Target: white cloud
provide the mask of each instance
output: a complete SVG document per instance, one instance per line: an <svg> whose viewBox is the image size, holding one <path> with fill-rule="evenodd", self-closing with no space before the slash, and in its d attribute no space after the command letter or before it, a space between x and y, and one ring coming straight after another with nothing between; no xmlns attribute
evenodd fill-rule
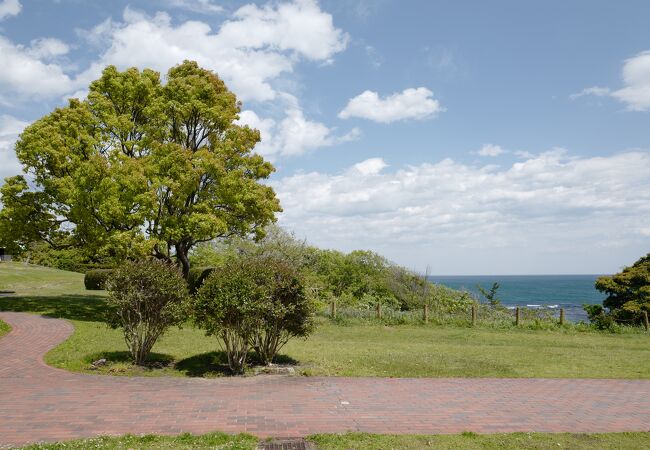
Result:
<svg viewBox="0 0 650 450"><path fill-rule="evenodd" d="M0 184L5 177L17 175L21 172L21 167L15 155L14 146L17 137L28 124L28 123L17 119L8 115L0 115Z"/></svg>
<svg viewBox="0 0 650 450"><path fill-rule="evenodd" d="M215 3L210 0L166 0L166 2L169 6L174 8L183 9L193 12L207 14L216 14L221 13L225 10L223 7Z"/></svg>
<svg viewBox="0 0 650 450"><path fill-rule="evenodd" d="M603 87L594 86L592 87L586 88L579 92L570 95L568 99L574 100L584 96L608 96L611 92L609 88Z"/></svg>
<svg viewBox="0 0 650 450"><path fill-rule="evenodd" d="M77 34L98 49L99 57L86 70L73 76L68 74L52 60L70 51L66 43L50 38L35 40L28 49L0 37L0 62L4 69L0 74L0 98L18 95L29 98L83 97L90 82L98 77L105 66L111 64L123 69L128 67L151 68L164 73L171 67L186 59L195 60L203 67L217 72L241 100L263 102L273 100L284 106L284 111L271 118L260 119L252 110L242 113L242 121L260 129L264 138L259 150L264 155L298 155L319 147L329 146L359 137L356 129L344 136L338 136L324 124L307 118L294 96L274 87L274 83L293 71L296 64L304 59L329 63L334 55L347 47L348 35L334 26L331 15L321 10L315 0L295 0L283 3L270 3L264 6L247 5L240 8L215 31L205 22L191 20L176 24L168 13L160 12L152 16L128 7L124 9L122 21L107 19L90 30L78 30ZM216 13L218 4L208 1L190 3L184 0L174 0L173 6L189 6Z"/></svg>
<svg viewBox="0 0 650 450"><path fill-rule="evenodd" d="M242 100L266 101L275 99L278 93L272 84L284 74L291 73L298 62L304 59L329 63L334 55L347 47L348 35L334 26L331 15L321 10L315 0L295 0L287 3L275 3L264 6L247 5L240 8L215 31L205 22L190 20L176 25L168 13L160 12L151 16L128 7L124 11L121 23L108 19L87 32L77 31L92 44L100 47L100 57L84 71L73 76L66 74L61 65L46 62L47 58L65 53L68 47L60 41L49 39L38 41L34 48L25 48L0 37L0 62L3 68L0 78L0 95L7 93L52 98L84 89L90 81L96 79L105 65L112 64L123 69L129 67L151 68L163 72L186 59L196 60L203 67L216 71Z"/></svg>
<svg viewBox="0 0 650 450"><path fill-rule="evenodd" d="M340 119L347 119L353 117L363 118L382 123L388 123L401 120L412 119L421 120L429 118L445 110L437 100L433 99L433 92L425 87L405 89L402 93L396 93L384 98L380 98L378 93L368 90L350 100L347 105L338 115Z"/></svg>
<svg viewBox="0 0 650 450"><path fill-rule="evenodd" d="M625 61L623 68L623 78L625 87L612 93L611 95L621 101L627 104L629 109L635 111L642 111L650 109L650 51L645 51Z"/></svg>
<svg viewBox="0 0 650 450"><path fill-rule="evenodd" d="M60 65L42 60L38 57L52 57L53 53L62 52L62 47L57 44L62 42L55 40L47 40L35 41L32 47L27 48L13 43L4 37L0 36L0 83L0 99L6 102L7 96L15 100L17 96L31 98L36 97L49 98L55 96L60 96L74 89L75 85L74 81L65 73Z"/></svg>
<svg viewBox="0 0 650 450"><path fill-rule="evenodd" d="M478 152L477 151L478 155L483 156L496 157L502 154L507 153L506 150L505 150L498 145L490 144L485 144Z"/></svg>
<svg viewBox="0 0 650 450"><path fill-rule="evenodd" d="M623 88L615 90L605 87L600 87L596 86L584 89L580 92L568 96L572 100L585 96L610 96L626 104L628 110L635 111L643 111L650 110L650 51L644 51L625 61L622 70L622 76L624 84Z"/></svg>
<svg viewBox="0 0 650 450"><path fill-rule="evenodd" d="M22 8L21 3L17 0L4 0L0 2L0 20L4 19L11 16L15 16L19 14Z"/></svg>
<svg viewBox="0 0 650 450"><path fill-rule="evenodd" d="M330 146L357 139L360 133L356 128L342 136L335 135L333 130L322 123L306 119L302 110L298 106L287 108L285 117L279 121L269 118L261 118L254 112L250 110L242 111L239 122L260 130L262 142L255 148L257 152L273 161L278 156L294 156L304 154L315 149Z"/></svg>
<svg viewBox="0 0 650 450"><path fill-rule="evenodd" d="M402 254L409 264L431 261L430 256L422 254L424 248L450 248L450 254L458 254L459 249L520 249L512 254L521 254L522 250L587 252L607 242L618 245L643 238L650 215L650 152L638 151L603 157L574 158L562 149L555 149L505 167L465 165L450 159L387 171L380 157L367 160L337 174L315 172L299 173L273 182L285 211L281 216L281 223L320 245L344 249L364 248L383 249L390 256Z"/></svg>
<svg viewBox="0 0 650 450"><path fill-rule="evenodd" d="M55 38L40 38L32 41L29 49L27 49L27 54L37 59L44 59L46 60L67 54L70 50L68 45L60 40Z"/></svg>
<svg viewBox="0 0 650 450"><path fill-rule="evenodd" d="M355 171L364 176L373 175L379 174L382 170L388 166L386 162L381 158L370 158L354 165L353 168Z"/></svg>

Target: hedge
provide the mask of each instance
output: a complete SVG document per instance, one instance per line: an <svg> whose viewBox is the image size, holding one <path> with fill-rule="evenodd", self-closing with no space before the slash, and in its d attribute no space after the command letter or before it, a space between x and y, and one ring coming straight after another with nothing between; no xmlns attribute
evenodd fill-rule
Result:
<svg viewBox="0 0 650 450"><path fill-rule="evenodd" d="M205 280L215 269L215 267L197 267L190 269L188 277L188 285L190 294L194 294L201 286Z"/></svg>
<svg viewBox="0 0 650 450"><path fill-rule="evenodd" d="M106 283L108 279L112 274L114 270L112 269L94 269L86 272L84 279L84 285L87 290L104 290L106 287Z"/></svg>

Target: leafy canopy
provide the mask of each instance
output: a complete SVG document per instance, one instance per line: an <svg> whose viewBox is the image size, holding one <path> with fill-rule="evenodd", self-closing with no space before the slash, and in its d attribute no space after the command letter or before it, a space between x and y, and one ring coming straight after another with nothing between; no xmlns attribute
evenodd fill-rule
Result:
<svg viewBox="0 0 650 450"><path fill-rule="evenodd" d="M618 321L636 320L640 320L640 315L642 311L650 312L650 253L635 262L632 266L626 268L621 272L612 276L607 276L599 277L595 285L596 289L608 295L602 304L612 312Z"/></svg>
<svg viewBox="0 0 650 450"><path fill-rule="evenodd" d="M186 277L189 270L188 252L198 243L226 236L263 235L263 229L281 209L272 189L259 181L269 177L275 168L252 150L260 138L258 131L236 123L241 105L218 76L189 60L168 71L167 82L163 85L157 72L132 68L121 72L111 65L103 71L101 78L91 83L86 100L71 99L66 107L58 108L26 128L16 145L17 156L33 182L20 175L8 178L0 193L4 207L0 214L0 230L7 245L17 252L24 250L30 242L45 241L56 247L76 246L96 258L136 258L149 255L165 260L177 259Z"/></svg>

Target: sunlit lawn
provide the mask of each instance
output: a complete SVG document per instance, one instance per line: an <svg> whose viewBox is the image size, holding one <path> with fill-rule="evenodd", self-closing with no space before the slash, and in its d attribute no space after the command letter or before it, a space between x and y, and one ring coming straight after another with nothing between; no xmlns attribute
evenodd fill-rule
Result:
<svg viewBox="0 0 650 450"><path fill-rule="evenodd" d="M280 362L297 363L297 372L307 375L422 377L549 377L650 378L650 335L640 333L616 334L562 330L545 331L518 329L503 330L426 325L337 325L321 318L315 333L306 340L294 340L283 349ZM155 345L153 358L154 366L148 369L136 368L129 364L121 331L108 329L100 320L104 307L104 294L84 291L81 274L4 263L0 267L0 283L17 291L16 297L0 297L0 310L34 312L68 319L76 326L73 336L46 356L47 363L74 371L88 371L92 361L103 357L109 359L109 364L97 371L126 375L218 376L227 373L217 340L188 325L181 330L174 328Z"/></svg>
<svg viewBox="0 0 650 450"><path fill-rule="evenodd" d="M558 449L587 450L635 450L650 447L650 433L633 433L583 434L565 434L519 433L484 435L469 433L453 435L378 435L359 433L316 435L306 438L320 450L383 450L392 449L409 450L430 449L448 450L465 449L469 450L488 449L523 449L527 450ZM84 450L89 448L119 450L134 449L213 449L252 450L257 448L258 439L250 435L228 435L220 433L212 433L199 436L187 434L176 436L137 436L103 437L59 443L42 444L25 447L29 449L57 450L61 449Z"/></svg>

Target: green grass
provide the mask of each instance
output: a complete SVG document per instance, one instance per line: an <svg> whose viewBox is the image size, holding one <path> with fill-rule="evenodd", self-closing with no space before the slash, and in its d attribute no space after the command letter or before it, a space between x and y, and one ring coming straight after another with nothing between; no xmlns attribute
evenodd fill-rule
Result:
<svg viewBox="0 0 650 450"><path fill-rule="evenodd" d="M650 433L632 433L584 434L566 434L521 433L480 435L473 433L465 433L454 435L380 435L359 433L315 435L307 438L320 450L386 450L390 449L413 450L432 448L441 450L452 449L533 449L612 450L633 450L650 447ZM219 433L211 433L199 436L188 434L177 436L159 436L155 435L139 436L104 437L55 443L32 445L24 448L28 449L57 450L61 449L82 450L91 448L98 449L126 450L134 448L143 449L209 449L250 450L255 449L258 441L255 437L246 434L230 435Z"/></svg>
<svg viewBox="0 0 650 450"><path fill-rule="evenodd" d="M454 449L472 450L477 449L561 449L584 450L600 449L635 450L643 448L650 448L650 433L571 434L514 433L508 434L478 435L473 433L466 433L454 435L435 435L431 436L421 435L377 435L361 433L317 435L310 438L320 450L385 450L389 449L414 450L430 448L439 450Z"/></svg>
<svg viewBox="0 0 650 450"><path fill-rule="evenodd" d="M650 335L642 333L613 334L593 331L581 331L571 328L550 330L473 328L456 326L412 325L389 326L374 324L338 325L321 317L314 334L306 340L292 340L282 351L281 362L295 362L299 373L310 375L418 377L521 377L650 378ZM45 359L49 364L69 370L87 372L92 361L104 357L110 361L108 365L94 372L120 375L171 376L220 376L226 373L224 356L215 339L190 326L171 330L155 345L151 368L146 369L131 366L121 331L108 329L100 320L104 307L104 293L84 291L82 274L5 263L0 268L0 283L17 291L14 297L0 297L0 310L25 311L68 319L75 325L75 331L71 338L47 354Z"/></svg>
<svg viewBox="0 0 650 450"><path fill-rule="evenodd" d="M210 433L203 435L182 434L178 436L166 436L152 435L138 436L128 435L117 437L102 436L96 438L53 443L31 445L23 448L32 450L43 449L51 450L68 449L74 450L99 449L124 450L136 449L212 449L235 450L254 450L258 442L257 438L248 434L230 435L223 433Z"/></svg>
<svg viewBox="0 0 650 450"><path fill-rule="evenodd" d="M0 337L1 337L6 334L11 330L11 327L6 323L1 320L0 321Z"/></svg>

